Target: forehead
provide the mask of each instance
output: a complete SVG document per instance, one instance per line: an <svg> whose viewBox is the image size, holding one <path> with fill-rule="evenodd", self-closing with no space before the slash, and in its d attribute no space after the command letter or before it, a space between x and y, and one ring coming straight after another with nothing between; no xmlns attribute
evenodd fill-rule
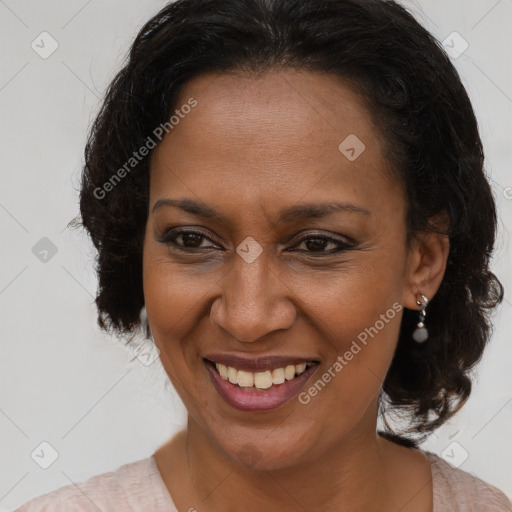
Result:
<svg viewBox="0 0 512 512"><path fill-rule="evenodd" d="M291 70L266 72L262 74L235 72L202 75L185 84L176 107L186 103L191 96L199 102L191 115L209 134L230 135L230 144L239 141L246 144L248 136L252 137L255 145L260 144L275 150L283 146L299 142L301 146L322 143L328 145L334 144L350 133L358 134L368 140L375 131L370 113L362 97L355 92L349 83L331 75Z"/></svg>
<svg viewBox="0 0 512 512"><path fill-rule="evenodd" d="M176 195L193 194L206 201L243 195L247 201L261 202L263 197L276 203L285 198L292 201L308 195L307 199L316 200L329 191L339 190L349 202L364 194L371 203L372 188L385 194L384 188L397 189L397 183L389 183L386 169L388 164L383 155L383 142L363 99L348 83L329 75L288 70L262 74L234 73L208 74L195 78L184 87L176 104L177 111L192 98L198 103L189 113L181 115L179 121L156 148L152 157L151 193L154 200L167 191Z"/></svg>

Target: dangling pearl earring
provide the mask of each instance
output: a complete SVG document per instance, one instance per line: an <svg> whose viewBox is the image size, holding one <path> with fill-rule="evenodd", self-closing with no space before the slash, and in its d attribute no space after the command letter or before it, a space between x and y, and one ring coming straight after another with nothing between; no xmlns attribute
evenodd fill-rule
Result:
<svg viewBox="0 0 512 512"><path fill-rule="evenodd" d="M422 300L420 301L416 299L417 306L420 306L419 321L415 330L413 331L412 336L415 342L420 343L424 343L428 338L428 332L425 326L424 322L426 315L426 308L429 301L421 292L418 292Z"/></svg>

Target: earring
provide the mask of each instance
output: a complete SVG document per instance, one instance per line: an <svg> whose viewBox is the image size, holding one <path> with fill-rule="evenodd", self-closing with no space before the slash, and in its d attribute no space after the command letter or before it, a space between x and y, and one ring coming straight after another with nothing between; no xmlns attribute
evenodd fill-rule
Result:
<svg viewBox="0 0 512 512"><path fill-rule="evenodd" d="M416 301L417 305L420 306L419 319L416 329L413 331L412 336L415 342L420 343L424 343L428 338L428 332L425 326L424 322L426 315L426 308L429 301L421 292L417 293L422 297L420 302L417 298Z"/></svg>

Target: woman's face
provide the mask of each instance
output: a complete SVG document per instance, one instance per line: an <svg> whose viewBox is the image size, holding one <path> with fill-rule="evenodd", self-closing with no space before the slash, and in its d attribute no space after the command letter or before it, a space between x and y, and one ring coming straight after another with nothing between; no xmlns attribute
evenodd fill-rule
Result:
<svg viewBox="0 0 512 512"><path fill-rule="evenodd" d="M190 420L224 454L247 465L265 468L285 467L320 456L351 437L374 435L378 396L397 343L402 306L415 308L411 281L411 254L406 251L405 197L400 185L389 178L381 139L358 95L335 78L307 72L283 71L257 77L239 74L204 75L189 82L182 92L172 129L152 154L149 212L143 254L144 292L148 319L166 371L188 410ZM303 373L281 384L284 368L302 362L316 362ZM209 361L230 365L229 376L247 389L224 379ZM260 388L247 390L255 379Z"/></svg>

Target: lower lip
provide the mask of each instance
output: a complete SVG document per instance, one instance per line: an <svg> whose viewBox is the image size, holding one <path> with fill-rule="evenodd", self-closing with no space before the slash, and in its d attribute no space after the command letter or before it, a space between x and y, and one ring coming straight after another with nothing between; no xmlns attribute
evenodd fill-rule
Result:
<svg viewBox="0 0 512 512"><path fill-rule="evenodd" d="M238 386L231 383L221 377L212 364L205 362L214 386L219 394L228 404L237 409L245 411L265 411L274 409L283 406L295 397L316 369L316 364L309 367L300 375L279 385L274 385L266 390L250 391L246 391Z"/></svg>

